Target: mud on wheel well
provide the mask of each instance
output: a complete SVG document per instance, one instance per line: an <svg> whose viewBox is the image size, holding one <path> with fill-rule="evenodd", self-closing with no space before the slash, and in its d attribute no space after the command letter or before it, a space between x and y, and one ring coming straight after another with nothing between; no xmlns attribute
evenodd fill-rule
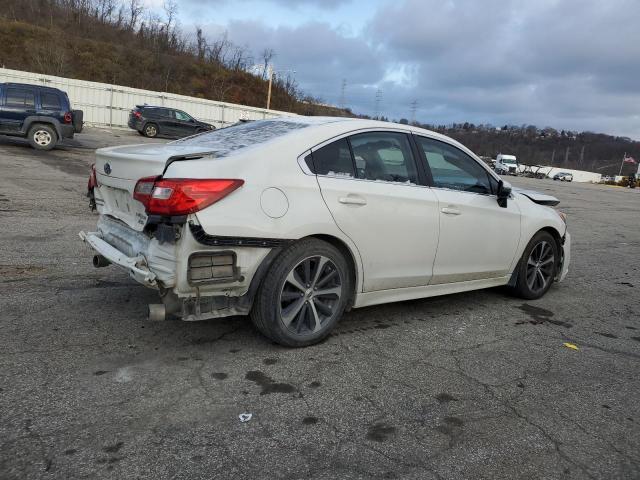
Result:
<svg viewBox="0 0 640 480"><path fill-rule="evenodd" d="M324 241L332 245L336 248L343 254L349 265L352 283L352 289L347 305L347 311L351 308L355 299L355 295L357 287L358 279L356 264L351 251L347 245L341 240L330 235L320 234L316 234L306 238L316 238Z"/></svg>

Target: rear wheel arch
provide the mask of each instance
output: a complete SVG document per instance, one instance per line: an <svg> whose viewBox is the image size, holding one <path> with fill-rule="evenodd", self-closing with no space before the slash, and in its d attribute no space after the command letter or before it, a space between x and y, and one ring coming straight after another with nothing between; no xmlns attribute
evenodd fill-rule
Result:
<svg viewBox="0 0 640 480"><path fill-rule="evenodd" d="M337 237L326 234L315 234L302 238L316 238L332 245L340 251L349 265L349 272L351 276L351 283L352 291L347 306L347 310L351 308L355 300L355 296L358 289L358 282L359 278L358 271L358 266L355 259L355 254L345 242Z"/></svg>
<svg viewBox="0 0 640 480"><path fill-rule="evenodd" d="M23 125L24 134L28 134L32 127L39 124L47 126L53 129L59 139L63 138L60 124L58 120L52 117L40 116L32 116L26 118Z"/></svg>

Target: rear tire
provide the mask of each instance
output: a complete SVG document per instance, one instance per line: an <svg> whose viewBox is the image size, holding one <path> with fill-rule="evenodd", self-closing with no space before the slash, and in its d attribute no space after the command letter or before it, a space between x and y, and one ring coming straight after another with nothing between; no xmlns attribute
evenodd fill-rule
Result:
<svg viewBox="0 0 640 480"><path fill-rule="evenodd" d="M28 134L28 140L32 148L47 151L54 148L58 139L56 132L51 126L43 124L38 124L30 127Z"/></svg>
<svg viewBox="0 0 640 480"><path fill-rule="evenodd" d="M531 240L525 249L517 268L517 278L515 286L511 288L511 292L515 295L522 298L531 300L540 298L549 290L555 279L559 262L559 255L558 246L553 236L548 231L539 231Z"/></svg>
<svg viewBox="0 0 640 480"><path fill-rule="evenodd" d="M144 126L143 132L144 136L151 138L155 138L159 134L159 130L157 125L153 123L149 123Z"/></svg>
<svg viewBox="0 0 640 480"><path fill-rule="evenodd" d="M303 347L317 343L327 337L340 319L348 302L351 290L352 280L347 262L341 252L329 243L313 238L309 238L295 243L284 250L274 261L263 279L256 296L251 313L251 319L257 329L267 337L281 345L289 347Z"/></svg>

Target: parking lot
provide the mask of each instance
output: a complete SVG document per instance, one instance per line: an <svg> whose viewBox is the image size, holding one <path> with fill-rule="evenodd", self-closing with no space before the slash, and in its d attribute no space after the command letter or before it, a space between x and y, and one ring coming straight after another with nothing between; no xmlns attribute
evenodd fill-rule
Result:
<svg viewBox="0 0 640 480"><path fill-rule="evenodd" d="M156 293L137 284L117 268L93 269L90 252L78 238L78 230L92 230L97 219L83 195L95 147L147 141L134 133L91 130L52 152L33 151L21 141L0 138L0 424L0 478L271 478L344 479L348 478L449 479L470 478L621 479L640 478L640 190L510 177L513 184L551 193L559 198L573 237L572 264L568 278L540 300L527 302L496 289L372 307L349 312L327 342L303 349L284 349L264 339L243 316L195 323L173 321L152 324L146 320L146 305L156 302ZM240 423L240 413L252 413L251 421Z"/></svg>

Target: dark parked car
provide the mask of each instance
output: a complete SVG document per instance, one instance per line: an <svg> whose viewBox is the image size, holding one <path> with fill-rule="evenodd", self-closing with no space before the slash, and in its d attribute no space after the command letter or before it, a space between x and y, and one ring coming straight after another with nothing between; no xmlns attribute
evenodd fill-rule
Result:
<svg viewBox="0 0 640 480"><path fill-rule="evenodd" d="M128 126L143 135L149 137L155 137L159 135L174 137L182 137L216 129L213 125L197 120L183 111L171 108L143 105L137 105L130 113L128 122Z"/></svg>
<svg viewBox="0 0 640 480"><path fill-rule="evenodd" d="M13 83L0 83L0 134L9 136L26 137L33 148L44 150L51 150L62 138L73 138L74 134L81 132L83 124L83 112L79 110L72 110L68 96L65 92L55 88L36 85Z"/></svg>

